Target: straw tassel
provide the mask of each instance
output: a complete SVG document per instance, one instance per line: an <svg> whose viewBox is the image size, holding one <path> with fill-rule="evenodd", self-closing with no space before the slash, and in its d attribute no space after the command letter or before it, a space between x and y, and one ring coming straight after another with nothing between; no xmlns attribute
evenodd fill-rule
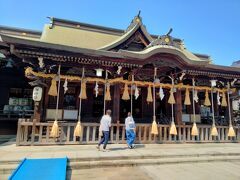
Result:
<svg viewBox="0 0 240 180"><path fill-rule="evenodd" d="M157 135L158 133L158 129L156 121L156 119L154 116L151 129L151 134Z"/></svg>
<svg viewBox="0 0 240 180"><path fill-rule="evenodd" d="M208 91L206 90L205 94L205 98L204 105L206 106L210 106L211 104L209 97Z"/></svg>
<svg viewBox="0 0 240 180"><path fill-rule="evenodd" d="M50 134L50 137L54 137L55 138L59 136L59 129L57 120L55 120L52 127Z"/></svg>
<svg viewBox="0 0 240 180"><path fill-rule="evenodd" d="M222 99L221 106L226 107L227 107L227 104L226 95L223 91L222 95Z"/></svg>
<svg viewBox="0 0 240 180"><path fill-rule="evenodd" d="M187 105L191 105L190 97L189 93L189 89L187 88L186 87L185 98L184 104Z"/></svg>
<svg viewBox="0 0 240 180"><path fill-rule="evenodd" d="M198 129L196 123L194 121L193 126L191 131L191 135L194 136L198 136Z"/></svg>
<svg viewBox="0 0 240 180"><path fill-rule="evenodd" d="M174 121L171 122L170 133L169 131L170 135L177 135L177 131Z"/></svg>
<svg viewBox="0 0 240 180"><path fill-rule="evenodd" d="M213 124L211 130L211 136L218 136L218 132L216 127L215 124Z"/></svg>
<svg viewBox="0 0 240 180"><path fill-rule="evenodd" d="M48 95L53 96L57 96L57 85L56 80L54 77L51 82L51 84L50 88L48 92Z"/></svg>
<svg viewBox="0 0 240 180"><path fill-rule="evenodd" d="M149 103L150 102L153 102L152 93L151 86L148 86L147 102Z"/></svg>
<svg viewBox="0 0 240 180"><path fill-rule="evenodd" d="M74 131L74 137L81 137L82 133L81 134L82 130L81 128L81 124L80 119L77 123L77 124Z"/></svg>
<svg viewBox="0 0 240 180"><path fill-rule="evenodd" d="M122 97L123 100L129 100L130 98L128 90L128 86L126 82L125 84L124 91Z"/></svg>
<svg viewBox="0 0 240 180"><path fill-rule="evenodd" d="M81 99L87 99L86 88L86 82L82 82L81 85L81 89L79 97Z"/></svg>
<svg viewBox="0 0 240 180"><path fill-rule="evenodd" d="M229 125L228 137L235 137L236 135L232 125Z"/></svg>
<svg viewBox="0 0 240 180"><path fill-rule="evenodd" d="M175 100L173 93L173 87L170 91L170 95L168 101L169 104L175 104L176 103Z"/></svg>
<svg viewBox="0 0 240 180"><path fill-rule="evenodd" d="M110 89L110 85L108 84L106 88L106 92L105 99L107 101L111 101Z"/></svg>

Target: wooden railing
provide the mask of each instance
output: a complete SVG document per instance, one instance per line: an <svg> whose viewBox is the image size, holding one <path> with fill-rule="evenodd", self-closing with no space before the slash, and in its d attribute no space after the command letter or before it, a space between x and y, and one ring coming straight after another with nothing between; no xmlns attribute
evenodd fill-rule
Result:
<svg viewBox="0 0 240 180"><path fill-rule="evenodd" d="M32 122L27 119L19 119L18 124L17 137L16 141L16 145L44 145L67 144L96 144L100 140L99 131L99 123L82 123L82 136L79 138L74 137L73 134L76 123L63 122L59 122L60 135L56 138L51 138L50 133L53 123L43 122L36 122L34 119ZM159 135L151 135L151 124L140 124L136 123L136 143L183 143L206 142L240 142L240 128L234 127L236 133L236 137L230 138L227 136L228 130L228 126L218 126L217 128L219 135L215 137L210 136L211 126L207 125L198 125L199 136L191 136L191 125L185 125L177 126L178 135L170 135L169 133L170 125L158 125ZM125 128L124 124L112 124L110 131L110 143L126 143L125 136Z"/></svg>

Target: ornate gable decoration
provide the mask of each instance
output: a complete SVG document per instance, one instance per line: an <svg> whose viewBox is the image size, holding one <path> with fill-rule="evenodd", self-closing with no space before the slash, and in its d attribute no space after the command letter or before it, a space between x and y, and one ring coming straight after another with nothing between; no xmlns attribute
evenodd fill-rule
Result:
<svg viewBox="0 0 240 180"><path fill-rule="evenodd" d="M138 24L142 25L142 19L140 15L141 11L139 11L138 15L134 17L134 18L131 22L127 29L126 29L125 33L131 30Z"/></svg>
<svg viewBox="0 0 240 180"><path fill-rule="evenodd" d="M151 42L147 47L150 47L160 45L174 46L175 47L180 48L180 47L179 43L175 42L172 36L170 36L170 34L173 30L172 27L166 35L164 35L160 36L156 39Z"/></svg>
<svg viewBox="0 0 240 180"><path fill-rule="evenodd" d="M138 15L134 17L130 24L127 28L126 30L120 38L113 42L99 49L103 50L112 51L117 51L121 49L132 51L141 51L149 45L153 40L153 39L150 34L146 31L146 27L143 25L141 16L140 15L140 10L138 14Z"/></svg>

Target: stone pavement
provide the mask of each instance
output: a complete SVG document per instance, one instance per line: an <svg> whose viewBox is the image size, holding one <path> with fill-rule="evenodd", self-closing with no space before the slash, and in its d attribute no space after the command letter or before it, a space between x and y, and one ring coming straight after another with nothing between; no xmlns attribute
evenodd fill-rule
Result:
<svg viewBox="0 0 240 180"><path fill-rule="evenodd" d="M209 162L207 163L198 163L176 164L155 165L147 166L124 167L110 168L83 169L81 169L74 172L67 178L73 180L85 179L109 180L113 180L111 179L118 180L217 180L240 180L240 171L239 173L240 162Z"/></svg>
<svg viewBox="0 0 240 180"><path fill-rule="evenodd" d="M240 174L238 170L240 166L240 143L215 143L203 144L199 143L187 144L138 144L135 149L128 149L125 144L108 144L109 152L104 152L96 150L96 145L79 145L35 146L16 146L13 141L0 145L0 174L5 180L12 171L23 158L42 158L63 157L67 156L69 160L68 166L67 179L100 179L104 180L111 179L171 179L191 179L210 179L215 177L219 180L231 180L240 179Z"/></svg>

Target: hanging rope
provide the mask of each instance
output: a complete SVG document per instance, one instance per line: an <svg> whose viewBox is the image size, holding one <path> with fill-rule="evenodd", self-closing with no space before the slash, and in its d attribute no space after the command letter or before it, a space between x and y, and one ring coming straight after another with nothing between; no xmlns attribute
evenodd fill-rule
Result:
<svg viewBox="0 0 240 180"><path fill-rule="evenodd" d="M195 99L194 101L195 97L195 87L194 89L195 85L195 80L193 77L192 82L193 86L192 90L192 94L193 104L192 102L193 106L193 126L191 131L191 135L194 136L198 136L199 132L198 134L198 129L196 124L196 120L195 107Z"/></svg>
<svg viewBox="0 0 240 180"><path fill-rule="evenodd" d="M50 137L54 137L55 138L59 136L59 132L58 121L57 123L58 119L58 111L59 101L60 85L60 73L61 65L59 65L58 70L58 76L57 80L58 78L58 82L57 97L56 109L55 114L55 120L52 127L50 134Z"/></svg>
<svg viewBox="0 0 240 180"><path fill-rule="evenodd" d="M79 106L78 117L78 121L76 126L74 130L74 137L81 137L82 133L81 122L81 111L82 99L86 99L87 98L86 94L86 83L82 82L84 81L85 71L84 66L82 69L82 76L81 87L81 91L79 97L80 98L79 101ZM85 85L83 85L84 83ZM85 90L84 88L85 86Z"/></svg>
<svg viewBox="0 0 240 180"><path fill-rule="evenodd" d="M132 81L130 93L131 105L131 114L133 117L133 96L132 98L133 94L132 92L133 90L134 76L133 74L132 77ZM137 88L136 86L135 88Z"/></svg>
<svg viewBox="0 0 240 180"><path fill-rule="evenodd" d="M155 83L153 86L153 121L151 130L151 134L157 135L158 133L158 129L156 121L156 111L155 113L156 106L155 108L156 104L155 99L156 99L155 96L156 92L155 94ZM154 84L156 79L157 73L156 75L157 71L157 68L154 68L154 76L153 80L154 78Z"/></svg>
<svg viewBox="0 0 240 180"><path fill-rule="evenodd" d="M34 72L31 67L28 67L25 71L25 75L26 77L30 77L31 75L44 78L49 78L53 79L56 75L57 74L47 74L40 72ZM111 84L117 83L121 83L130 85L132 82L128 80L123 80L123 78L116 78L114 79L110 79L107 81ZM77 76L61 75L60 74L60 78L64 80L67 78L70 81L81 81L81 77ZM98 82L104 84L106 83L106 80L99 78L91 77L87 77L84 79L88 82L92 83L97 81ZM139 81L134 81L134 83L138 86L146 87L147 86L153 86L153 82ZM196 85L195 90L204 91L208 90L209 92L211 89L212 88L205 86L197 86ZM170 84L158 83L154 85L164 88L171 89L172 87L172 85ZM177 84L175 84L175 87L178 88L184 88L184 89L188 88L192 88L193 87L188 85L184 85L181 83ZM220 92L227 92L227 88L219 89L221 88L214 88ZM234 88L230 90L234 92L236 91L236 88Z"/></svg>
<svg viewBox="0 0 240 180"><path fill-rule="evenodd" d="M227 93L228 99L228 106L229 120L229 124L228 137L235 137L236 135L232 125L231 110L230 97L229 93L230 89L230 84L228 81L228 89Z"/></svg>
<svg viewBox="0 0 240 180"><path fill-rule="evenodd" d="M212 103L209 104L212 104L212 125L211 132L211 136L218 136L217 127L216 129L215 122L215 115L213 114L215 114L214 110L213 95L213 88L212 86L211 93L211 99Z"/></svg>
<svg viewBox="0 0 240 180"><path fill-rule="evenodd" d="M170 135L177 135L177 131L174 120L174 110L173 105L175 104L175 100L173 94L174 83L174 79L173 78L169 76L170 80L171 78L172 84L172 88L170 92L170 97L168 101L171 105L172 120L171 122L170 131L169 130ZM172 95L172 99L171 97Z"/></svg>

